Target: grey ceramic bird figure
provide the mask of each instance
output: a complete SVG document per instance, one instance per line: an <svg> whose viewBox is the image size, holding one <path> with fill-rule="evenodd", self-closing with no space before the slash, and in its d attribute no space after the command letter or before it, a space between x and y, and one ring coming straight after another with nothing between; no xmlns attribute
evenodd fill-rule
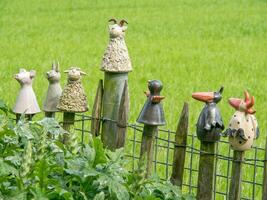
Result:
<svg viewBox="0 0 267 200"><path fill-rule="evenodd" d="M221 87L221 89L217 92L197 92L192 94L193 98L199 101L205 102L205 106L202 110L198 119L197 126L197 135L200 140L205 141L211 142L218 141L220 138L221 133L224 128L224 126L221 114L219 108L217 107L217 103L219 103L222 98L223 87Z"/></svg>

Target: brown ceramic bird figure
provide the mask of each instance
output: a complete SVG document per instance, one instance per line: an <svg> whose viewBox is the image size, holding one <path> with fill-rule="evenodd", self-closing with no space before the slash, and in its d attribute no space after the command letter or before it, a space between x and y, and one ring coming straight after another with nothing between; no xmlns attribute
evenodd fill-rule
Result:
<svg viewBox="0 0 267 200"><path fill-rule="evenodd" d="M254 115L256 111L252 108L254 104L254 96L250 97L249 93L246 91L244 92L245 98L246 99L231 98L229 99L229 103L232 107L236 109L236 111L232 117L229 124L229 127L224 134L228 136L229 136L229 142L233 150L242 151L248 150L252 147L254 139L258 138L259 134L259 129L257 121L255 115Z"/></svg>

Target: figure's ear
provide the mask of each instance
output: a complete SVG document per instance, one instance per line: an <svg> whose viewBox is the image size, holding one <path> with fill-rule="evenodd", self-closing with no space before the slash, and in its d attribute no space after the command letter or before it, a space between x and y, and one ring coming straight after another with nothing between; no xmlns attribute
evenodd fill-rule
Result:
<svg viewBox="0 0 267 200"><path fill-rule="evenodd" d="M22 68L20 68L19 73L26 72L26 69Z"/></svg>
<svg viewBox="0 0 267 200"><path fill-rule="evenodd" d="M56 65L55 61L53 61L52 66L52 70L56 70Z"/></svg>
<svg viewBox="0 0 267 200"><path fill-rule="evenodd" d="M56 67L56 72L59 72L60 69L59 68L60 64L59 66L59 62L57 62Z"/></svg>
<svg viewBox="0 0 267 200"><path fill-rule="evenodd" d="M220 94L222 94L224 89L224 87L222 86L219 91Z"/></svg>
<svg viewBox="0 0 267 200"><path fill-rule="evenodd" d="M122 29L124 31L128 30L127 29L127 26L123 26Z"/></svg>
<svg viewBox="0 0 267 200"><path fill-rule="evenodd" d="M36 71L34 70L30 70L30 78L34 78L36 75Z"/></svg>
<svg viewBox="0 0 267 200"><path fill-rule="evenodd" d="M85 72L81 71L80 70L80 74L83 75L87 75Z"/></svg>

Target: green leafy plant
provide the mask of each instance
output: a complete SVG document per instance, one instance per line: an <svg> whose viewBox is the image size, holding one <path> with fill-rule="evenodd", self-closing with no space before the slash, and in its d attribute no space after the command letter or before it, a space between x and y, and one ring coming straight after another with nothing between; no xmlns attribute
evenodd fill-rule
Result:
<svg viewBox="0 0 267 200"><path fill-rule="evenodd" d="M139 170L133 173L129 173L126 169L127 161L123 154L123 149L112 152L104 148L100 138L91 138L90 144L79 144L77 137L74 133L70 133L70 142L66 145L61 144L61 139L66 133L55 119L51 118L45 118L40 121L33 121L27 122L23 115L17 124L15 124L9 109L5 104L0 102L0 110L2 110L0 117L0 199L13 199L20 200L33 199L44 200L48 199L57 200L70 200L74 199L83 200L103 200L107 199L121 200L134 199L139 200L148 199L164 199L168 200L189 199L193 197L182 195L178 187L174 186L170 183L161 181L154 177L145 180Z"/></svg>

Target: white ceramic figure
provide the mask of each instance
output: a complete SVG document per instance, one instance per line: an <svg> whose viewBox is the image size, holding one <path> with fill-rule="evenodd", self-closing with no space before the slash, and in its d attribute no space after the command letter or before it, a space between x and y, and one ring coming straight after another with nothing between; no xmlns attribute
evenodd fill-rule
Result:
<svg viewBox="0 0 267 200"><path fill-rule="evenodd" d="M114 24L110 25L109 26L110 40L103 57L101 68L101 70L108 72L120 73L123 72L128 72L132 71L132 67L128 52L128 50L124 39L126 28L128 27L123 24L128 23L124 20L120 20L118 23L116 19L110 19L109 22L114 22Z"/></svg>
<svg viewBox="0 0 267 200"><path fill-rule="evenodd" d="M59 99L61 95L62 91L60 84L60 78L61 76L59 70L59 63L53 63L52 66L52 70L48 71L46 75L47 78L49 82L49 84L47 92L45 101L43 106L43 110L46 112L56 112L58 111L57 106L59 102Z"/></svg>
<svg viewBox="0 0 267 200"><path fill-rule="evenodd" d="M14 78L20 83L21 87L19 92L17 96L17 99L15 105L13 109L13 112L17 114L34 114L40 112L40 109L34 92L32 86L33 78L35 77L36 73L34 70L27 71L24 69L20 69L19 73L17 74L15 74Z"/></svg>
<svg viewBox="0 0 267 200"><path fill-rule="evenodd" d="M253 142L259 135L259 129L257 121L255 115L254 115L256 111L252 108L254 104L254 97L252 96L250 100L249 94L246 90L245 92L245 100L234 98L230 98L229 100L229 104L236 109L236 111L232 117L229 124L229 128L226 130L225 134L229 136L229 142L233 150L242 151L248 150L252 148Z"/></svg>

